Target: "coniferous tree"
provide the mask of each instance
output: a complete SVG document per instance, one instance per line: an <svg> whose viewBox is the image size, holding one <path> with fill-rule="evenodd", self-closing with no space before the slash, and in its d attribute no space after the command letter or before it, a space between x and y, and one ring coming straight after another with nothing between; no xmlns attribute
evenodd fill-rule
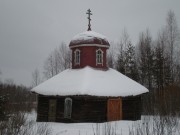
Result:
<svg viewBox="0 0 180 135"><path fill-rule="evenodd" d="M115 51L116 51L115 47L116 47L114 42L109 43L111 44L111 45L107 52L107 63L108 67L113 68L115 68L115 61L116 63L115 59L116 53Z"/></svg>
<svg viewBox="0 0 180 135"><path fill-rule="evenodd" d="M153 54L155 54L154 65L154 78L155 84L154 84L157 89L160 90L164 90L165 87L169 85L170 85L171 80L171 76L170 61L169 53L167 51L165 31L162 31L159 35L156 45L155 49L155 53Z"/></svg>
<svg viewBox="0 0 180 135"><path fill-rule="evenodd" d="M125 55L125 50L127 46L131 43L130 40L129 36L126 29L124 29L122 33L120 44L118 46L117 60L116 65L116 69L123 74L126 74L125 67L126 63L124 62L126 62L125 58L126 60Z"/></svg>
<svg viewBox="0 0 180 135"><path fill-rule="evenodd" d="M125 75L126 75L132 79L138 81L139 81L138 71L137 66L135 55L135 48L130 42L126 48L125 53Z"/></svg>
<svg viewBox="0 0 180 135"><path fill-rule="evenodd" d="M154 68L154 78L155 84L154 84L157 89L159 90L163 90L165 86L169 84L170 72L168 61L168 57L164 56L163 53L163 49L159 46L158 45L155 49L155 53Z"/></svg>
<svg viewBox="0 0 180 135"><path fill-rule="evenodd" d="M120 73L125 74L125 53L123 49L122 48L122 43L121 45L121 49L117 57L116 67L117 71L122 72Z"/></svg>
<svg viewBox="0 0 180 135"><path fill-rule="evenodd" d="M153 68L154 62L153 60L154 54L152 46L152 39L150 35L148 29L145 33L141 33L139 40L138 46L139 48L139 50L138 54L139 54L138 58L139 64L139 68L140 82L144 85L150 90L152 89L153 85Z"/></svg>

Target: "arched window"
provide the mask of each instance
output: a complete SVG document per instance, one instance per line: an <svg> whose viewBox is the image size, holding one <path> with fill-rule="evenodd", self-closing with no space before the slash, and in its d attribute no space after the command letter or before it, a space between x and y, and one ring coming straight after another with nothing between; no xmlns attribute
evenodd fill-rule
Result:
<svg viewBox="0 0 180 135"><path fill-rule="evenodd" d="M96 65L99 64L103 64L103 51L101 49L97 49L99 50L96 50Z"/></svg>
<svg viewBox="0 0 180 135"><path fill-rule="evenodd" d="M77 49L74 51L74 61L75 65L79 65L80 63L80 51L81 50Z"/></svg>
<svg viewBox="0 0 180 135"><path fill-rule="evenodd" d="M69 118L70 119L71 118L72 108L72 99L70 98L66 98L64 104L64 118Z"/></svg>

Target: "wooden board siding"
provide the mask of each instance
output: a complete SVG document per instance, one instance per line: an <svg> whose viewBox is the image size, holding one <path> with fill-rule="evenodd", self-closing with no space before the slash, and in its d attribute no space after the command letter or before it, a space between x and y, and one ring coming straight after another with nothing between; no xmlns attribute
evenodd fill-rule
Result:
<svg viewBox="0 0 180 135"><path fill-rule="evenodd" d="M89 122L102 122L107 121L106 113L107 107L107 100L102 98L103 99L99 98L95 99L97 98L92 99L94 98L90 99L85 99L81 100L83 99L78 99L74 100L73 107L72 113L73 112L72 117L76 123L77 122L78 122L80 118L82 120L80 121Z"/></svg>
<svg viewBox="0 0 180 135"><path fill-rule="evenodd" d="M82 68L88 65L89 66L96 68L98 68L107 69L106 58L106 52L107 48L105 47L88 46L87 46L83 47L80 47L72 48L72 69L81 68ZM96 50L97 50L100 49L103 51L103 64L96 64ZM80 64L75 64L74 61L75 58L73 57L75 57L74 52L77 48L78 49L80 50Z"/></svg>
<svg viewBox="0 0 180 135"><path fill-rule="evenodd" d="M48 116L48 120L49 122L53 122L56 121L56 108L57 104L56 99L50 99L49 102Z"/></svg>
<svg viewBox="0 0 180 135"><path fill-rule="evenodd" d="M57 98L57 108L56 117L56 121L59 122L63 121L64 117L64 99L66 98Z"/></svg>
<svg viewBox="0 0 180 135"><path fill-rule="evenodd" d="M56 116L55 121L58 122L68 123L83 122L104 122L108 121L107 113L108 99L108 98L111 99L116 98L118 97L106 97L86 96L46 96L38 95L38 102L37 117L37 121L42 122L47 122L48 120L49 104L49 100L54 99L56 99ZM123 97L122 100L122 116L119 116L124 120L136 120L140 119L141 115L141 96L138 96L134 97ZM71 98L72 100L72 111L71 118L64 118L64 104L65 98Z"/></svg>
<svg viewBox="0 0 180 135"><path fill-rule="evenodd" d="M39 95L38 98L38 110L37 121L48 121L48 113L49 109L48 108L49 104L48 104L50 99L56 99L57 103L56 108L56 122L72 123L77 122L103 122L107 121L106 113L107 111L107 98L101 97L83 96L69 96L67 97L72 99L72 110L71 119L65 118L64 117L64 102L66 97L62 96L45 96Z"/></svg>
<svg viewBox="0 0 180 135"><path fill-rule="evenodd" d="M137 120L141 119L141 113L142 109L140 108L142 108L141 103L141 96L136 96L132 97L126 97L122 98L122 104L123 116L123 120Z"/></svg>
<svg viewBox="0 0 180 135"><path fill-rule="evenodd" d="M46 121L47 123L48 119L48 113L49 99L50 98L46 97L38 95L38 100L37 115L37 120L38 122L42 122Z"/></svg>
<svg viewBox="0 0 180 135"><path fill-rule="evenodd" d="M107 117L108 121L112 121L121 120L122 118L122 102L121 98L111 98L113 99L108 99L108 103L107 106L108 104L107 113Z"/></svg>

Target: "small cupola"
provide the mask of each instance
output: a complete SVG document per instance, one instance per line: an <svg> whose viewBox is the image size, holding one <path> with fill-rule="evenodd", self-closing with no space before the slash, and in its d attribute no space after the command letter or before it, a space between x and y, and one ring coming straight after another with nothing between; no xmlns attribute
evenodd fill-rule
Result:
<svg viewBox="0 0 180 135"><path fill-rule="evenodd" d="M87 13L88 15L89 24L88 25L88 30L73 37L69 45L69 46L72 51L72 68L74 69L78 68L82 68L86 66L90 66L94 68L98 68L107 69L106 54L107 49L111 46L110 45L106 37L98 33L91 30L91 26L90 22L91 20L90 15L92 15L90 8Z"/></svg>

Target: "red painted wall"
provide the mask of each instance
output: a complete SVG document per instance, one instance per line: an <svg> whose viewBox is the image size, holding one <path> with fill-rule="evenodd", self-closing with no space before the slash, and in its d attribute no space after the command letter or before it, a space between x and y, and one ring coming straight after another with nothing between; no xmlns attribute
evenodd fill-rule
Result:
<svg viewBox="0 0 180 135"><path fill-rule="evenodd" d="M89 46L81 46L83 47L78 47L72 48L72 67L73 69L82 68L86 66L90 66L96 68L102 68L106 69L107 67L106 56L106 52L107 48L103 47ZM100 49L103 51L103 65L101 64L96 65L96 50L97 50ZM81 51L80 54L80 65L75 65L74 60L74 52L77 48L78 49Z"/></svg>

